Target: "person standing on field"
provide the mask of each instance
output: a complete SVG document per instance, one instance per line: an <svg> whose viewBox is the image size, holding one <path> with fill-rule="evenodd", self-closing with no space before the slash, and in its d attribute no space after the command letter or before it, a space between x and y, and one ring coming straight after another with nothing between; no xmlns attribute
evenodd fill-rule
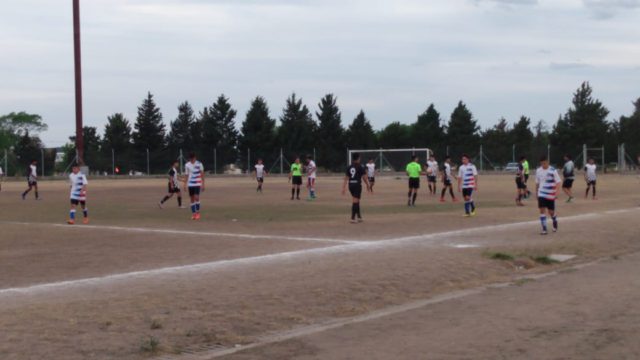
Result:
<svg viewBox="0 0 640 360"><path fill-rule="evenodd" d="M470 158L465 153L462 157L462 164L459 168L458 175L458 192L462 192L465 203L464 205L465 211L464 217L476 216L476 209L474 201L472 197L474 191L478 191L478 174L476 166L470 162Z"/></svg>
<svg viewBox="0 0 640 360"><path fill-rule="evenodd" d="M561 182L560 177L556 169L550 166L547 158L544 155L540 160L540 166L536 171L536 190L538 198L538 206L540 213L540 220L542 228L541 235L547 235L547 213L552 219L553 233L558 231L558 223L555 208L555 202L557 198L558 187Z"/></svg>
<svg viewBox="0 0 640 360"><path fill-rule="evenodd" d="M588 198L589 190L592 189L592 199L595 200L597 199L596 194L596 187L597 177L596 173L597 167L593 158L590 158L585 166L585 179L587 186L585 193L585 199Z"/></svg>
<svg viewBox="0 0 640 360"><path fill-rule="evenodd" d="M523 156L524 160L522 163L524 170L524 176L525 194L525 198L527 199L531 196L531 192L528 189L528 182L530 174L530 166L526 156Z"/></svg>
<svg viewBox="0 0 640 360"><path fill-rule="evenodd" d="M189 156L189 161L185 166L185 181L184 186L188 191L190 198L190 202L192 215L191 220L200 220L201 217L200 212L200 193L205 191L205 187L204 168L202 163L196 159L196 155L192 152Z"/></svg>
<svg viewBox="0 0 640 360"><path fill-rule="evenodd" d="M38 189L37 163L37 160L32 160L31 163L27 169L27 174L28 188L22 194L22 199L25 200L28 193L33 189L35 193L35 199L40 200Z"/></svg>
<svg viewBox="0 0 640 360"><path fill-rule="evenodd" d="M563 181L562 190L568 197L566 201L568 203L573 200L572 187L575 177L575 165L571 158L570 154L566 154L564 157L565 163L563 167Z"/></svg>
<svg viewBox="0 0 640 360"><path fill-rule="evenodd" d="M412 155L410 163L406 167L406 172L409 177L408 188L409 186L408 197L408 201L407 205L411 207L411 206L415 206L418 190L420 187L420 176L422 172L422 166L419 164L417 155Z"/></svg>
<svg viewBox="0 0 640 360"><path fill-rule="evenodd" d="M302 166L300 162L300 158L296 157L293 164L291 166L289 176L289 181L292 185L291 192L291 200L294 200L294 195L297 200L300 200L300 188L302 184Z"/></svg>
<svg viewBox="0 0 640 360"><path fill-rule="evenodd" d="M351 223L358 223L363 221L360 210L360 201L362 193L362 181L364 181L367 187L367 191L371 192L371 186L366 175L366 170L361 164L360 159L360 155L355 152L352 156L352 163L347 169L345 175L342 190L342 195L346 194L347 183L352 200Z"/></svg>

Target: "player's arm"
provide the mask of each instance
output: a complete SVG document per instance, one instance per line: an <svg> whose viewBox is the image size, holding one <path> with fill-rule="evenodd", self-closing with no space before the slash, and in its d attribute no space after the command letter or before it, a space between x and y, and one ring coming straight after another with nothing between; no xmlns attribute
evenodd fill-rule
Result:
<svg viewBox="0 0 640 360"><path fill-rule="evenodd" d="M463 191L461 190L462 182L462 173L461 175L459 170L457 180L458 188L458 192L459 192Z"/></svg>
<svg viewBox="0 0 640 360"><path fill-rule="evenodd" d="M371 186L367 176L363 176L363 180L366 185L368 193L369 192L371 192Z"/></svg>
<svg viewBox="0 0 640 360"><path fill-rule="evenodd" d="M347 175L345 175L343 182L342 191L342 195L344 195L346 194L346 190L347 184L349 180L349 176Z"/></svg>

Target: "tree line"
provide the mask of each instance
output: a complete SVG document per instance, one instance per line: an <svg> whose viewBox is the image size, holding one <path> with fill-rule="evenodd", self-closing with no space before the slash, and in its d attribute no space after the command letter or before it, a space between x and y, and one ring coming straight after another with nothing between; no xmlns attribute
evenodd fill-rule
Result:
<svg viewBox="0 0 640 360"><path fill-rule="evenodd" d="M461 100L446 120L432 103L409 124L394 121L376 132L362 109L346 127L335 94L327 94L318 102L316 111L312 112L295 93L287 97L279 119L274 118L264 98L260 96L254 98L239 128L235 126L238 113L224 94L217 97L213 103L196 112L187 100L179 105L177 117L166 125L161 111L150 92L142 101L133 124L120 113L110 114L100 137L97 127L85 127L83 132L85 141L85 161L93 169L111 172L113 154L117 166L124 172L135 170L146 172L147 156L151 172L164 171L168 161L175 159L182 149L184 154L195 151L211 170L215 159L219 170L226 164L237 164L246 168L248 154L250 159L263 158L268 166L279 157L281 149L288 161L296 155L311 154L315 149L318 166L330 170L339 170L346 165L346 149L406 148L429 147L440 157L449 154L456 157L465 152L477 157L481 144L486 158L502 164L516 156L524 155L534 157L547 152L547 146L553 146L552 161L559 163L563 154L580 155L583 144L592 147L606 146L611 157L606 161L615 161L617 144L626 143L629 154L640 154L640 99L634 102L635 109L632 114L612 121L608 120L609 111L593 94L593 90L586 81L573 93L572 105L550 128L542 119L534 123L524 115L512 123L501 117L493 127L483 130L467 105ZM23 148L43 146L26 128L13 133L17 153L23 152ZM67 163L75 156L74 137L70 137L70 141L65 147ZM3 135L5 117L0 117L0 142Z"/></svg>

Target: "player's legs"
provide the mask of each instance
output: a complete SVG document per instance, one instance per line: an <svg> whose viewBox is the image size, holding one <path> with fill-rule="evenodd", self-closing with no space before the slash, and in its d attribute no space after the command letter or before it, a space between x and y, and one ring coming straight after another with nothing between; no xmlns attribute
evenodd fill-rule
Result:
<svg viewBox="0 0 640 360"><path fill-rule="evenodd" d="M596 181L593 181L592 184L592 197L595 201L596 197Z"/></svg>
<svg viewBox="0 0 640 360"><path fill-rule="evenodd" d="M349 187L349 191L352 196L351 222L354 223L363 221L360 211L360 200L362 192L362 186L350 185Z"/></svg>
<svg viewBox="0 0 640 360"><path fill-rule="evenodd" d="M77 200L71 199L70 202L69 221L68 219L67 223L71 225L75 224L75 219L76 209L78 202Z"/></svg>
<svg viewBox="0 0 640 360"><path fill-rule="evenodd" d="M182 208L182 201L181 190L178 189L176 193L177 195L177 199L178 207L181 208Z"/></svg>
<svg viewBox="0 0 640 360"><path fill-rule="evenodd" d="M32 190L33 186L31 182L28 182L28 188L22 193L22 197L23 201L25 199L27 194Z"/></svg>
<svg viewBox="0 0 640 360"><path fill-rule="evenodd" d="M315 191L315 178L308 178L307 185L308 190L309 194L309 199L314 199L316 198Z"/></svg>
<svg viewBox="0 0 640 360"><path fill-rule="evenodd" d="M38 186L37 181L34 185L35 199L38 200L39 198Z"/></svg>
<svg viewBox="0 0 640 360"><path fill-rule="evenodd" d="M555 210L555 206L552 207L554 208L550 208L549 207L548 212L552 219L553 232L557 232L558 228L558 223Z"/></svg>
<svg viewBox="0 0 640 360"><path fill-rule="evenodd" d="M585 199L588 198L589 192L591 188L591 182L587 181L587 186L585 192Z"/></svg>
<svg viewBox="0 0 640 360"><path fill-rule="evenodd" d="M541 234L542 235L546 235L547 233L547 223L546 208L543 204L539 204L540 221L542 229ZM541 199L539 199L540 203Z"/></svg>
<svg viewBox="0 0 640 360"><path fill-rule="evenodd" d="M83 213L83 222L84 224L88 224L89 220L88 213L88 209L86 205L86 201L82 200L84 201L80 201L80 203Z"/></svg>
<svg viewBox="0 0 640 360"><path fill-rule="evenodd" d="M474 216L475 214L475 210L476 210L474 202L472 198L473 189L467 188L468 189L463 189L463 195L465 203L465 216Z"/></svg>

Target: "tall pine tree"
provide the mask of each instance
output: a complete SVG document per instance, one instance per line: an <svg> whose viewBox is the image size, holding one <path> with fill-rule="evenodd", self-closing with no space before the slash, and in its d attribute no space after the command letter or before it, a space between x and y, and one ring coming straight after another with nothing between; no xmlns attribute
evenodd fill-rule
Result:
<svg viewBox="0 0 640 360"><path fill-rule="evenodd" d="M130 159L131 155L132 139L132 130L129 122L122 113L115 113L107 118L107 122L105 125L101 150L104 159L111 159L115 166L119 168L121 174L126 173L131 169L133 164Z"/></svg>
<svg viewBox="0 0 640 360"><path fill-rule="evenodd" d="M315 113L318 120L317 140L318 158L318 165L331 170L338 170L342 165L346 166L343 155L346 150L344 142L344 129L341 122L341 113L337 105L337 98L332 94L328 94L323 97L318 105L320 111Z"/></svg>
<svg viewBox="0 0 640 360"><path fill-rule="evenodd" d="M515 123L511 131L511 140L515 146L515 152L516 160L521 156L529 156L529 158L533 158L530 155L533 138L533 134L530 128L531 120L524 115L520 117L519 121Z"/></svg>
<svg viewBox="0 0 640 360"><path fill-rule="evenodd" d="M634 161L640 156L640 98L634 102L634 113L630 116L622 116L619 121L619 138L621 142L625 144L625 149L628 155L632 157Z"/></svg>
<svg viewBox="0 0 640 360"><path fill-rule="evenodd" d="M275 130L276 122L270 115L268 106L264 98L257 96L252 102L250 108L247 112L245 119L241 127L241 134L239 140L239 149L242 154L246 154L249 149L254 159L261 158L268 163L275 161L278 155L278 151L276 148L276 134Z"/></svg>
<svg viewBox="0 0 640 360"><path fill-rule="evenodd" d="M153 98L153 95L149 92L147 96L138 108L136 121L134 125L133 142L134 149L137 155L135 161L138 170L146 171L146 152L149 151L150 157L150 168L152 172L166 167L166 160L162 153L165 148L165 126L162 115Z"/></svg>
<svg viewBox="0 0 640 360"><path fill-rule="evenodd" d="M201 112L199 121L202 128L203 137L202 144L204 153L207 154L204 158L208 158L208 156L215 148L217 155L216 163L219 169L229 164L235 164L238 159L238 153L237 149L239 133L235 127L235 118L238 112L233 109L227 98L222 93L210 107L206 108Z"/></svg>
<svg viewBox="0 0 640 360"><path fill-rule="evenodd" d="M411 127L410 125L402 124L399 122L392 122L383 129L378 133L378 142L382 148L392 149L395 148L409 148L413 147L411 144L412 140Z"/></svg>
<svg viewBox="0 0 640 360"><path fill-rule="evenodd" d="M171 157L177 157L181 149L185 158L188 153L195 150L193 142L193 129L195 121L195 117L193 109L187 100L178 106L178 114L175 120L170 123L170 132L167 139L168 146L171 151Z"/></svg>
<svg viewBox="0 0 640 360"><path fill-rule="evenodd" d="M280 125L278 128L278 140L287 157L292 157L298 155L303 157L306 153L310 154L316 146L315 132L317 127L307 106L302 104L302 99L297 99L294 92L286 101L282 116L280 118Z"/></svg>
<svg viewBox="0 0 640 360"><path fill-rule="evenodd" d="M450 146L450 153L454 156L459 156L463 153L469 153L469 155L477 153L479 149L479 137L478 135L479 127L472 114L461 100L452 113L447 128L447 145Z"/></svg>
<svg viewBox="0 0 640 360"><path fill-rule="evenodd" d="M361 110L350 125L346 131L346 144L348 149L373 149L377 147L377 142L376 135L371 124L368 120L363 110Z"/></svg>
<svg viewBox="0 0 640 360"><path fill-rule="evenodd" d="M416 123L413 124L412 135L412 142L411 146L416 147L427 147L435 151L437 151L442 148L444 141L444 130L439 112L435 108L434 104L430 104L428 108L423 113L418 115Z"/></svg>

